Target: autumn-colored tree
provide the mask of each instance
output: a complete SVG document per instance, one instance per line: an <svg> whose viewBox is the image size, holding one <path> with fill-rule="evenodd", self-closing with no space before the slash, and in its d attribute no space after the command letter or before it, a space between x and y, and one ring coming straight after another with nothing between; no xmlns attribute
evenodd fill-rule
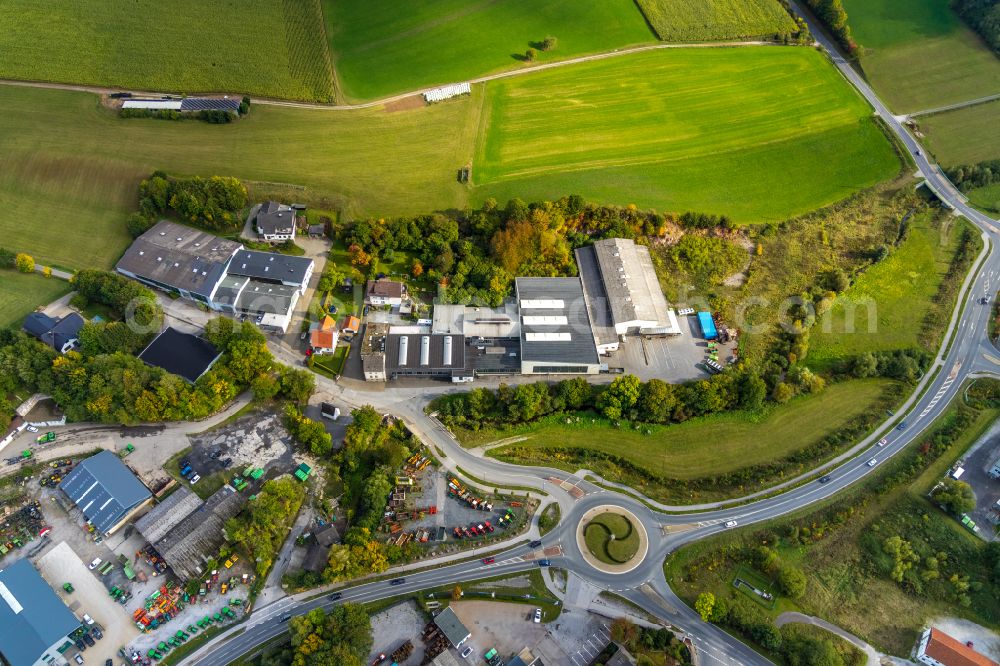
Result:
<svg viewBox="0 0 1000 666"><path fill-rule="evenodd" d="M453 601L457 601L461 599L463 595L463 589L457 584L453 589L451 593L451 597Z"/></svg>
<svg viewBox="0 0 1000 666"><path fill-rule="evenodd" d="M348 249L349 258L353 266L360 267L365 267L370 265L371 261L371 257L359 244L352 244Z"/></svg>
<svg viewBox="0 0 1000 666"><path fill-rule="evenodd" d="M413 278L419 278L424 272L424 268L422 262L418 259L414 258L411 264L411 268L410 271Z"/></svg>
<svg viewBox="0 0 1000 666"><path fill-rule="evenodd" d="M712 616L716 600L714 594L710 592L704 592L699 594L695 602L695 609L699 614L704 622L708 622Z"/></svg>

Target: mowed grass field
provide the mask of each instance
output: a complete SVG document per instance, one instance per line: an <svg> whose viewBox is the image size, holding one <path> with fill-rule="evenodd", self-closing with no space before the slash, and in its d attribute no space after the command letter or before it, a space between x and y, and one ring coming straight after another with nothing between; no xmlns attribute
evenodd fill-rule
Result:
<svg viewBox="0 0 1000 666"><path fill-rule="evenodd" d="M536 63L655 41L655 37L632 0L603 0L583 3L578 0L428 0L403 5L392 0L323 0L328 39L341 92L349 100L377 99L397 93L468 80L488 73L527 66L522 55L550 35L558 39L558 48L548 52L538 51Z"/></svg>
<svg viewBox="0 0 1000 666"><path fill-rule="evenodd" d="M888 257L861 274L852 286L837 298L833 307L812 329L807 364L816 369L826 368L834 361L869 351L891 350L918 346L923 321L943 280L947 276L958 236L964 221L950 221L945 228L932 223L929 211L911 219L910 232L905 242Z"/></svg>
<svg viewBox="0 0 1000 666"><path fill-rule="evenodd" d="M967 193L970 202L975 206L981 209L993 212L1000 212L1000 183L996 183L992 185L975 189Z"/></svg>
<svg viewBox="0 0 1000 666"><path fill-rule="evenodd" d="M974 163L985 160L1000 158L1000 100L946 112L918 118L921 131L925 133L927 145L939 163L945 166Z"/></svg>
<svg viewBox="0 0 1000 666"><path fill-rule="evenodd" d="M861 62L868 79L894 112L907 113L977 98L1000 92L1000 61L971 29L966 26L950 8L948 0L843 0L854 38L862 48Z"/></svg>
<svg viewBox="0 0 1000 666"><path fill-rule="evenodd" d="M334 95L332 72L323 29L320 0L174 0L53 0L42 3L31 0L4 0L0 7L0 78L76 83L157 91L249 93L253 95L332 102Z"/></svg>
<svg viewBox="0 0 1000 666"><path fill-rule="evenodd" d="M46 278L39 274L26 274L4 269L0 271L0 328L19 327L24 317L36 308L56 300L71 290L68 282L55 278Z"/></svg>
<svg viewBox="0 0 1000 666"><path fill-rule="evenodd" d="M470 159L475 132L476 98L470 98L407 112L386 113L378 109L341 112L258 106L249 116L231 125L118 118L91 94L5 86L0 97L0 230L5 248L33 253L38 260L69 268L112 266L129 242L123 219L136 206L138 182L157 168L179 175L233 175L247 180L256 194L287 184L305 186L295 194L306 203L324 209L343 209L349 214L404 214L464 206L468 191L456 182L456 170Z"/></svg>
<svg viewBox="0 0 1000 666"><path fill-rule="evenodd" d="M510 446L538 449L577 447L605 452L626 458L636 465L657 474L679 479L699 479L780 459L806 447L847 424L870 408L890 382L883 380L864 380L833 384L819 394L797 398L785 405L774 407L758 420L752 420L746 413L733 413L708 416L669 426L649 426L651 434L612 426L602 419L592 420L584 416L577 422L566 424L563 419L544 420L539 424L497 434L494 440L519 435L527 438ZM479 444L490 438L490 433L475 433L473 444ZM502 458L506 445L489 450L489 455ZM567 469L575 467L570 460L565 463Z"/></svg>
<svg viewBox="0 0 1000 666"><path fill-rule="evenodd" d="M794 31L797 27L790 15L777 0L701 0L694 2L687 0L635 0L650 24L662 40L686 42L763 37Z"/></svg>
<svg viewBox="0 0 1000 666"><path fill-rule="evenodd" d="M568 192L663 210L695 209L726 214L741 222L779 220L826 205L895 174L901 166L893 149L871 118L870 108L814 49L774 47L663 50L580 64L573 67L489 82L473 172L477 198L520 196L526 200L557 197Z"/></svg>

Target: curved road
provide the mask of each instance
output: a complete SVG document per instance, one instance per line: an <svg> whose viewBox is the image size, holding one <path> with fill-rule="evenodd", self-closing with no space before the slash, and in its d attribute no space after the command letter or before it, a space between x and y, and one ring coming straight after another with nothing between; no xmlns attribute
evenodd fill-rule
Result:
<svg viewBox="0 0 1000 666"><path fill-rule="evenodd" d="M421 439L438 449L449 468L460 466L471 474L501 485L527 486L542 490L561 506L564 518L557 528L542 539L543 547L560 549L561 554L549 556L553 565L570 570L602 589L612 590L693 637L702 659L743 666L771 662L714 625L703 623L695 612L677 598L665 581L661 563L678 547L726 530L725 522L735 520L741 526L764 522L829 498L876 471L883 462L911 443L943 412L968 376L1000 375L1000 355L985 335L992 306L979 304L980 297L995 294L1000 261L992 246L1000 236L996 221L968 206L965 200L927 156L902 123L888 109L819 28L807 17L814 35L839 70L870 104L907 150L930 187L958 213L968 218L983 231L984 247L965 282L941 350L932 367L900 413L882 424L877 432L859 444L864 451L829 472L830 482L806 481L782 493L739 506L720 506L685 514L657 512L632 497L604 489L561 470L516 466L477 456L462 448L445 428L422 412L429 392L404 389L373 393L351 390L318 376L320 387L350 406L369 404L400 415ZM339 599L330 599L328 592L310 600L306 594L289 597L259 608L244 624L232 629L184 661L205 666L222 666L285 630L281 617L347 601L372 601L432 587L530 569L541 554L522 544L496 554L497 563L486 567L476 560L405 575L407 582L396 587L383 580L342 588ZM639 517L650 536L650 551L640 566L625 574L605 574L587 566L573 538L579 516L601 503L625 507ZM298 363L299 355L281 347L273 351L284 360ZM887 442L883 447L876 439L884 436Z"/></svg>

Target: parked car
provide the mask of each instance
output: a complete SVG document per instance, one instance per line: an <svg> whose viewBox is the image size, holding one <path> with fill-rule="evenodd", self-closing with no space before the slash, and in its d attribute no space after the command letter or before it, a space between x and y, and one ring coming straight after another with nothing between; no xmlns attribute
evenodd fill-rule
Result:
<svg viewBox="0 0 1000 666"><path fill-rule="evenodd" d="M96 626L94 626L91 631L91 633L95 639L100 640L103 638L103 634L100 628Z"/></svg>
<svg viewBox="0 0 1000 666"><path fill-rule="evenodd" d="M200 475L196 474L190 478L190 484L193 485L197 483L200 479Z"/></svg>
<svg viewBox="0 0 1000 666"><path fill-rule="evenodd" d="M872 459L871 459L866 463L868 467L873 467L877 465L877 459L873 457Z"/></svg>
<svg viewBox="0 0 1000 666"><path fill-rule="evenodd" d="M540 608L536 608L534 612L533 621L535 623L540 623L542 618L542 611Z"/></svg>
<svg viewBox="0 0 1000 666"><path fill-rule="evenodd" d="M394 586L403 584L405 582L405 578L400 577L402 578L398 578L392 579L389 584Z"/></svg>
<svg viewBox="0 0 1000 666"><path fill-rule="evenodd" d="M474 646L468 646L462 651L461 656L463 658L468 658L470 654L471 655L474 650Z"/></svg>
<svg viewBox="0 0 1000 666"><path fill-rule="evenodd" d="M88 567L91 571L95 569L102 564L102 559L100 558L95 558L90 564ZM85 616L86 619L89 616Z"/></svg>
<svg viewBox="0 0 1000 666"><path fill-rule="evenodd" d="M78 664L84 664L84 660L82 656L78 653L74 656L74 661Z"/></svg>
<svg viewBox="0 0 1000 666"><path fill-rule="evenodd" d="M84 651L86 648L86 646L81 639L76 639L74 643L76 647L79 651Z"/></svg>
<svg viewBox="0 0 1000 666"><path fill-rule="evenodd" d="M227 468L232 464L233 460L230 456L220 461L220 464L225 468Z"/></svg>
<svg viewBox="0 0 1000 666"><path fill-rule="evenodd" d="M831 476L829 475L823 475L819 480L820 483L823 484L827 483L831 480Z"/></svg>
<svg viewBox="0 0 1000 666"><path fill-rule="evenodd" d="M482 558L482 564L487 565L495 563L495 558L493 557Z"/></svg>
<svg viewBox="0 0 1000 666"><path fill-rule="evenodd" d="M88 633L87 633L83 635L83 637L84 642L89 646L87 647L93 647L95 644L94 638Z"/></svg>
<svg viewBox="0 0 1000 666"><path fill-rule="evenodd" d="M738 522L735 520L730 520L725 523L725 527L728 528L733 528L737 526Z"/></svg>

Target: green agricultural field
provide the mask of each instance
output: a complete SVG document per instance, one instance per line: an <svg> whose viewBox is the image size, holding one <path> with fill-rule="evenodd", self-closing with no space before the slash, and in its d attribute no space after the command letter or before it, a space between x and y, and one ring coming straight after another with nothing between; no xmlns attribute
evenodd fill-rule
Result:
<svg viewBox="0 0 1000 666"><path fill-rule="evenodd" d="M907 113L977 98L1000 92L1000 62L975 33L965 25L949 7L949 0L843 0L855 40L862 46L861 62L868 79L896 113Z"/></svg>
<svg viewBox="0 0 1000 666"><path fill-rule="evenodd" d="M604 420L585 415L567 424L564 417L556 417L505 432L458 433L464 444L479 445L485 440L517 437L520 441L490 449L489 456L510 460L510 450L522 451L514 461L532 465L534 453L546 456L545 463L574 471L580 466L574 455L559 450L572 447L620 456L641 469L675 479L690 480L716 476L752 466L768 464L791 455L837 431L872 409L891 383L885 380L863 380L834 384L818 395L801 397L758 416L739 413L712 415L669 426L640 426L639 430L614 427Z"/></svg>
<svg viewBox="0 0 1000 666"><path fill-rule="evenodd" d="M1000 158L1000 100L961 109L919 118L920 129L926 134L927 145L941 165L948 166L974 163L985 160Z"/></svg>
<svg viewBox="0 0 1000 666"><path fill-rule="evenodd" d="M970 202L975 206L983 210L995 213L1000 212L1000 183L996 183L992 185L972 190L967 193Z"/></svg>
<svg viewBox="0 0 1000 666"><path fill-rule="evenodd" d="M55 278L46 278L39 274L26 274L4 269L0 271L0 329L14 326L19 327L24 317L38 307L56 300L70 291L70 285L65 281Z"/></svg>
<svg viewBox="0 0 1000 666"><path fill-rule="evenodd" d="M164 3L153 0L55 0L41 4L32 0L5 0L0 11L0 78L63 82L159 91L247 93L272 97L327 101L334 97L332 72L323 29L323 19L319 0L173 0Z"/></svg>
<svg viewBox="0 0 1000 666"><path fill-rule="evenodd" d="M888 350L919 346L923 322L929 310L935 306L934 299L943 280L947 277L958 234L965 222L948 220L945 227L931 222L932 215L928 211L912 219L908 239L887 258L865 271L850 288L838 297L832 309L824 315L811 331L808 364L817 369L827 368L832 361L869 351Z"/></svg>
<svg viewBox="0 0 1000 666"><path fill-rule="evenodd" d="M536 61L542 62L654 41L654 36L632 0L603 0L594 3L575 0L425 0L403 6L391 0L323 0L328 35L341 93L350 100L373 99L442 84L460 82L490 73L527 66L523 57L528 48L550 36L557 37L558 47L548 52L538 49Z"/></svg>
<svg viewBox="0 0 1000 666"><path fill-rule="evenodd" d="M871 110L817 51L804 48L760 47L748 48L663 50L581 64L572 68L489 82L473 172L477 198L519 196L527 200L578 192L587 197L667 210L697 209L726 214L741 222L779 220L829 204L895 174L900 169L897 155L871 119Z"/></svg>
<svg viewBox="0 0 1000 666"><path fill-rule="evenodd" d="M662 41L685 42L747 38L767 37L796 30L796 23L777 0L702 0L695 2L684 0L635 0Z"/></svg>
<svg viewBox="0 0 1000 666"><path fill-rule="evenodd" d="M222 126L196 122L174 122L142 119L124 120L99 105L93 94L9 87L0 97L0 222L4 247L31 252L41 261L70 268L111 266L129 242L123 223L128 211L135 210L138 180L159 168L175 174L232 175L251 181L252 196L262 197L285 184L297 184L296 198L324 210L343 208L347 213L401 214L464 206L468 191L456 182L455 170L471 156L477 108L472 98L407 112L385 113L379 109L339 112L260 106L238 123Z"/></svg>

